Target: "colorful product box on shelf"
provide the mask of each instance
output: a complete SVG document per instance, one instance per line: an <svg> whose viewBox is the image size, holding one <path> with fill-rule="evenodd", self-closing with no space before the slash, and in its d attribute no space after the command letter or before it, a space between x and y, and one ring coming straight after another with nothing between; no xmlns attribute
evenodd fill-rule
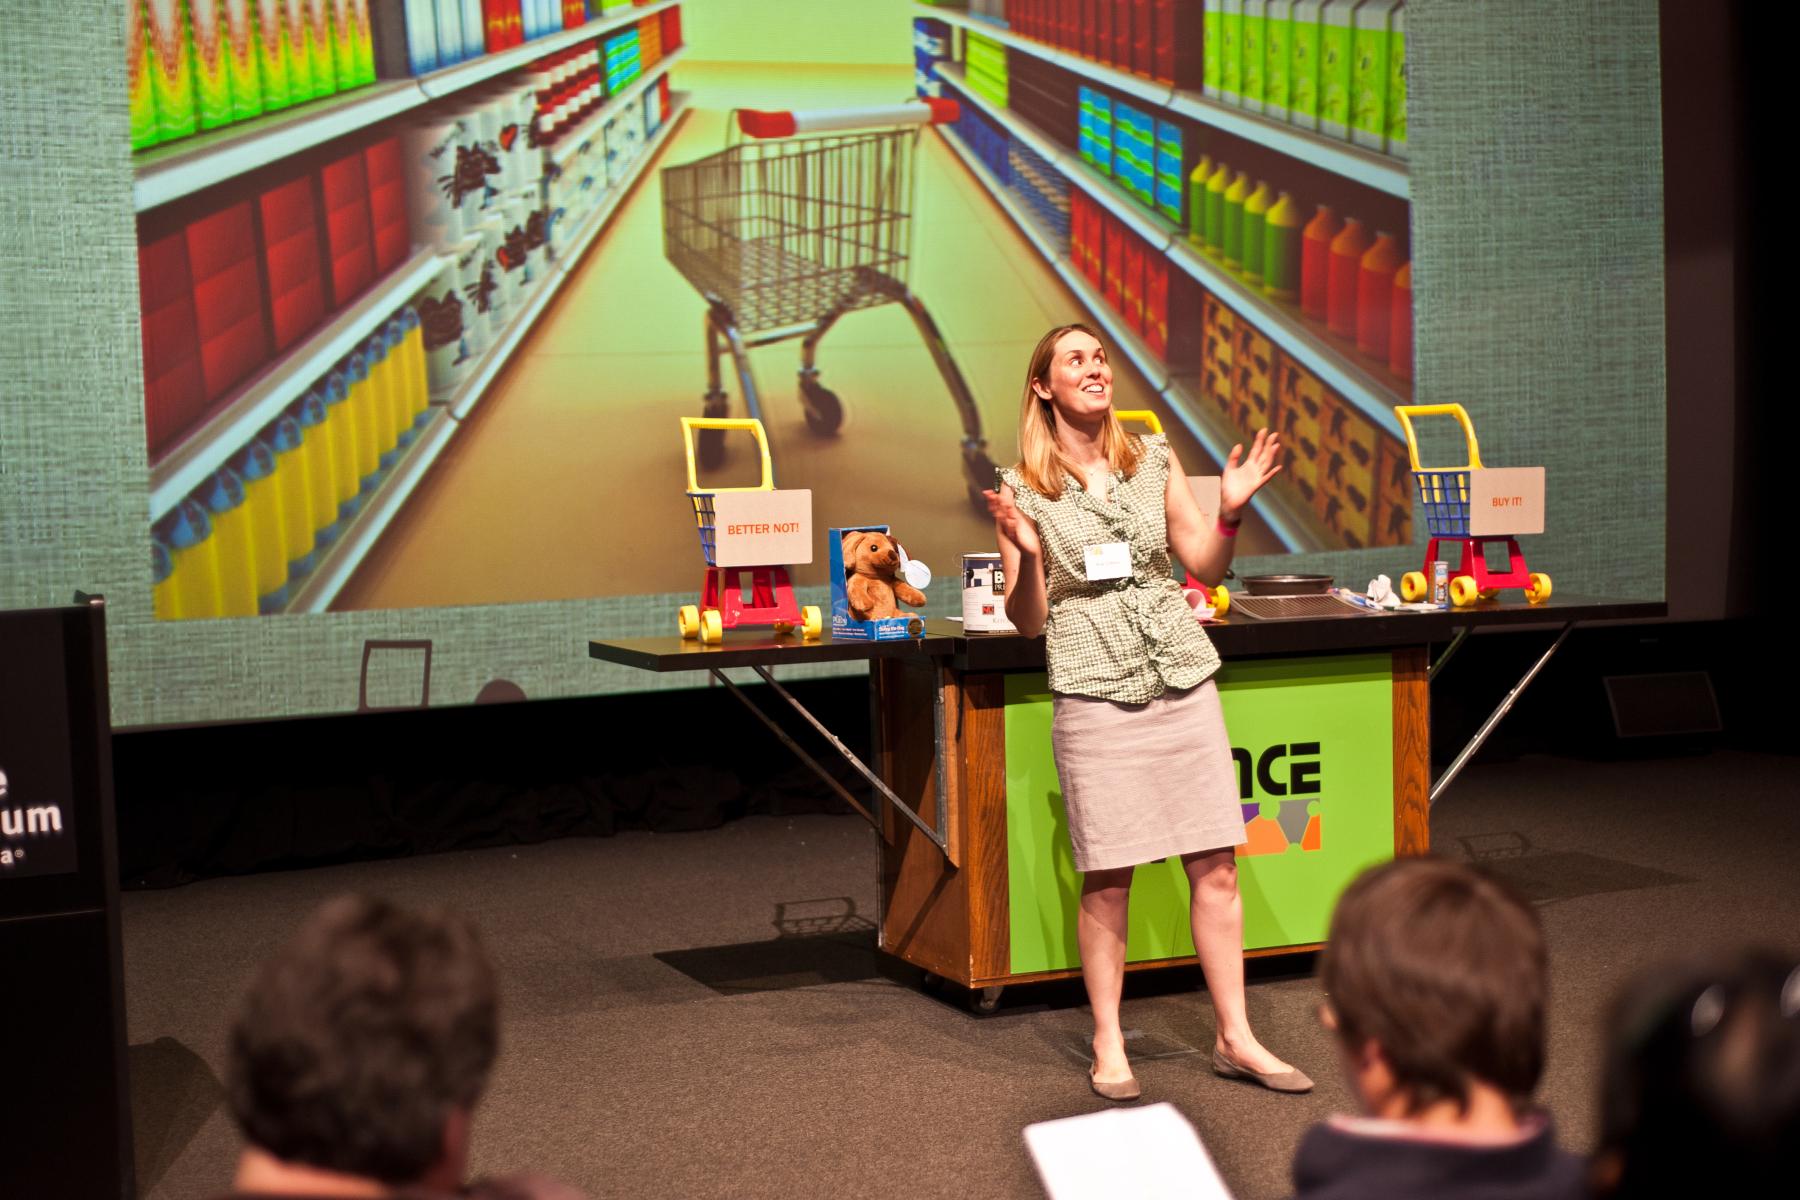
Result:
<svg viewBox="0 0 1800 1200"><path fill-rule="evenodd" d="M1236 359L1238 318L1235 313L1212 295L1206 294L1202 303L1203 325L1202 386L1203 395L1222 416L1229 420L1232 414L1235 394L1234 364Z"/></svg>
<svg viewBox="0 0 1800 1200"><path fill-rule="evenodd" d="M1113 173L1114 149L1114 110L1111 98L1097 89L1081 88L1083 145L1081 158L1108 177Z"/></svg>
<svg viewBox="0 0 1800 1200"><path fill-rule="evenodd" d="M1264 114L1273 119L1287 121L1290 113L1290 79L1293 0L1269 0L1264 36L1265 47L1264 85L1265 89Z"/></svg>
<svg viewBox="0 0 1800 1200"><path fill-rule="evenodd" d="M1240 102L1247 111L1262 113L1265 99L1265 31L1267 12L1267 0L1243 0L1242 32L1240 46L1241 59L1240 72Z"/></svg>
<svg viewBox="0 0 1800 1200"><path fill-rule="evenodd" d="M1124 269L1121 290L1121 314L1130 329L1141 336L1144 332L1145 263L1146 248L1142 240L1127 232L1124 241Z"/></svg>
<svg viewBox="0 0 1800 1200"><path fill-rule="evenodd" d="M1223 14L1224 0L1204 0L1203 13L1202 58L1203 65L1202 86L1203 93L1208 99L1222 99L1223 75Z"/></svg>
<svg viewBox="0 0 1800 1200"><path fill-rule="evenodd" d="M349 81L339 82L336 67L335 38L330 19L330 0L305 0L306 41L313 98L319 98L330 95L349 85Z"/></svg>
<svg viewBox="0 0 1800 1200"><path fill-rule="evenodd" d="M1131 71L1134 40L1135 0L1114 0L1113 6L1111 63L1116 69Z"/></svg>
<svg viewBox="0 0 1800 1200"><path fill-rule="evenodd" d="M1350 122L1352 139L1356 145L1375 151L1386 151L1389 110L1388 90L1391 78L1389 60L1392 44L1392 21L1399 8L1399 0L1365 0L1355 12Z"/></svg>
<svg viewBox="0 0 1800 1200"><path fill-rule="evenodd" d="M216 128L229 124L233 120L225 23L221 0L185 0L190 61L193 65L197 123L200 130Z"/></svg>
<svg viewBox="0 0 1800 1200"><path fill-rule="evenodd" d="M364 149L365 167L368 179L371 240L377 275L385 275L400 265L410 256L411 246L405 179L404 154L399 135L393 134L370 144Z"/></svg>
<svg viewBox="0 0 1800 1200"><path fill-rule="evenodd" d="M369 190L365 158L360 149L321 165L318 174L318 204L326 234L327 278L333 309L346 308L375 281L376 273L370 221Z"/></svg>
<svg viewBox="0 0 1800 1200"><path fill-rule="evenodd" d="M1393 13L1389 52L1388 115L1386 134L1388 154L1404 158L1407 152L1407 81L1406 77L1405 8L1400 8Z"/></svg>
<svg viewBox="0 0 1800 1200"><path fill-rule="evenodd" d="M904 640L923 634L923 616L918 614L863 621L851 615L848 592L849 569L846 565L843 543L846 535L859 532L890 533L885 523L827 529L828 573L830 584L831 631L834 640L885 641Z"/></svg>
<svg viewBox="0 0 1800 1200"><path fill-rule="evenodd" d="M273 352L282 353L323 322L328 303L322 264L324 259L312 178L302 176L265 189L257 198L259 242Z"/></svg>
<svg viewBox="0 0 1800 1200"><path fill-rule="evenodd" d="M1295 0L1289 38L1289 121L1302 128L1319 129L1321 107L1321 67L1324 0Z"/></svg>
<svg viewBox="0 0 1800 1200"><path fill-rule="evenodd" d="M676 6L662 11L661 18L663 25L663 43L665 54L683 46L681 6Z"/></svg>
<svg viewBox="0 0 1800 1200"><path fill-rule="evenodd" d="M263 110L267 112L279 110L306 99L291 89L284 0L252 0L254 17L256 60Z"/></svg>
<svg viewBox="0 0 1800 1200"><path fill-rule="evenodd" d="M1154 0L1154 31L1151 41L1153 60L1151 75L1159 82L1195 91L1201 90L1204 80L1203 37L1202 31L1203 17L1202 6L1194 0Z"/></svg>
<svg viewBox="0 0 1800 1200"><path fill-rule="evenodd" d="M160 140L172 140L192 135L198 129L198 117L185 9L179 0L147 0L146 8L148 39L153 69L151 79Z"/></svg>
<svg viewBox="0 0 1800 1200"><path fill-rule="evenodd" d="M437 36L437 59L440 69L463 61L468 55L463 29L463 0L435 0L434 22Z"/></svg>
<svg viewBox="0 0 1800 1200"><path fill-rule="evenodd" d="M1144 336L1147 347L1160 360L1167 360L1170 333L1169 308L1171 270L1169 260L1161 254L1149 253L1145 259L1144 306Z"/></svg>
<svg viewBox="0 0 1800 1200"><path fill-rule="evenodd" d="M1164 216L1179 225L1185 218L1186 174L1187 160L1185 150L1186 141L1181 125L1159 120L1156 124L1156 207Z"/></svg>
<svg viewBox="0 0 1800 1200"><path fill-rule="evenodd" d="M1320 44L1320 65L1321 69L1319 127L1327 136L1346 141L1350 133L1354 71L1355 10L1362 0L1329 0L1323 11Z"/></svg>
<svg viewBox="0 0 1800 1200"><path fill-rule="evenodd" d="M135 150L153 145L161 139L155 99L154 66L150 44L150 37L143 0L128 0L126 36L128 101L130 118L131 146Z"/></svg>
<svg viewBox="0 0 1800 1200"><path fill-rule="evenodd" d="M272 349L261 305L246 303L246 299L260 294L260 273L253 207L248 199L231 201L187 225L188 257L194 285L194 308L207 400L216 400L267 362Z"/></svg>
<svg viewBox="0 0 1800 1200"><path fill-rule="evenodd" d="M253 0L224 0L223 7L225 26L227 66L231 96L233 120L245 120L259 115L264 109L263 89L258 66L257 34L254 15Z"/></svg>
<svg viewBox="0 0 1800 1200"><path fill-rule="evenodd" d="M1242 47L1245 0L1223 0L1220 24L1220 99L1229 104L1241 104L1242 74Z"/></svg>
<svg viewBox="0 0 1800 1200"><path fill-rule="evenodd" d="M1123 224L1107 213L1104 217L1102 294L1106 304L1116 312L1122 311L1124 303L1123 289L1126 266L1126 240L1129 235Z"/></svg>
<svg viewBox="0 0 1800 1200"><path fill-rule="evenodd" d="M154 462L201 418L206 402L185 230L179 229L141 242L138 252L141 333L144 361L146 430L149 455Z"/></svg>
<svg viewBox="0 0 1800 1200"><path fill-rule="evenodd" d="M1238 431L1249 439L1258 429L1274 426L1276 351L1270 338L1249 321L1239 320L1238 325L1238 344L1235 355L1234 416Z"/></svg>

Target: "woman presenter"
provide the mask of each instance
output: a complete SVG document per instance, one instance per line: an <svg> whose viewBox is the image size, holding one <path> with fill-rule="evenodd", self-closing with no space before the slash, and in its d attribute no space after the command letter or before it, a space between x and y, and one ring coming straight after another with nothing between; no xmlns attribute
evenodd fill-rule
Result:
<svg viewBox="0 0 1800 1200"><path fill-rule="evenodd" d="M1218 1020L1212 1069L1280 1091L1307 1092L1313 1082L1258 1043L1245 1009L1241 904L1233 849L1245 839L1234 768L1214 677L1221 661L1171 575L1170 549L1195 576L1215 586L1229 566L1241 516L1255 492L1278 471L1278 437L1260 431L1247 457L1235 446L1223 470L1217 522L1205 524L1176 457L1162 435L1127 435L1112 410L1112 373L1101 341L1084 325L1054 328L1039 342L1029 365L1020 418L1020 460L988 495L1007 581L1006 615L1024 636L1044 635L1054 707L1052 741L1076 867L1083 875L1077 930L1083 976L1094 1018L1092 1089L1110 1100L1131 1100L1141 1095L1126 1054L1118 1018L1126 950L1128 897L1134 866L1179 855L1191 887L1191 930Z"/></svg>

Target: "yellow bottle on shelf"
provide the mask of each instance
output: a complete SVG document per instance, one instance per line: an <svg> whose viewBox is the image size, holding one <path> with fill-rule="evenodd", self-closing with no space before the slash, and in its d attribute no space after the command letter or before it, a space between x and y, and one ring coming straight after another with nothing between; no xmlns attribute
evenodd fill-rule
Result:
<svg viewBox="0 0 1800 1200"><path fill-rule="evenodd" d="M1226 266L1233 269L1240 268L1244 257L1245 204L1251 192L1250 179L1247 172L1240 171L1224 195L1224 214L1223 255Z"/></svg>
<svg viewBox="0 0 1800 1200"><path fill-rule="evenodd" d="M191 496L182 500L160 523L163 539L169 548L171 568L167 581L170 611L180 619L212 618L222 615L219 569L211 522L205 506Z"/></svg>
<svg viewBox="0 0 1800 1200"><path fill-rule="evenodd" d="M301 462L305 470L304 484L309 506L308 526L312 534L314 553L333 542L337 533L339 494L335 476L333 452L326 400L320 390L309 392L289 410L289 415L297 422L302 441ZM313 562L307 561L298 573L311 570Z"/></svg>
<svg viewBox="0 0 1800 1200"><path fill-rule="evenodd" d="M1258 181L1256 188L1246 199L1244 209L1242 268L1246 278L1259 287L1262 283L1266 221L1274 196L1266 181Z"/></svg>
<svg viewBox="0 0 1800 1200"><path fill-rule="evenodd" d="M244 508L251 533L258 612L277 612L286 607L289 556L286 549L285 514L274 452L268 444L259 438L238 454L231 465L242 482L245 494Z"/></svg>
<svg viewBox="0 0 1800 1200"><path fill-rule="evenodd" d="M1225 230L1225 196L1230 186L1231 176L1229 167L1221 161L1208 179L1207 188L1204 232L1206 249L1216 255L1223 255Z"/></svg>
<svg viewBox="0 0 1800 1200"><path fill-rule="evenodd" d="M374 335L383 341L389 373L389 400L398 434L398 448L403 450L411 445L417 436L414 427L416 416L413 405L409 367L404 357L405 348L403 327L399 317L395 315Z"/></svg>
<svg viewBox="0 0 1800 1200"><path fill-rule="evenodd" d="M423 425L430 412L430 396L426 357L423 339L422 322L415 308L409 305L400 314L404 340L402 359L406 363L409 380L408 388L415 426Z"/></svg>
<svg viewBox="0 0 1800 1200"><path fill-rule="evenodd" d="M315 562L314 548L317 542L314 524L316 509L310 490L308 451L305 440L305 431L299 419L289 410L263 431L263 439L269 446L275 458L275 476L282 500L283 542L290 583L311 572ZM335 501L327 495L327 501L335 511Z"/></svg>
<svg viewBox="0 0 1800 1200"><path fill-rule="evenodd" d="M253 616L257 614L256 569L254 534L243 481L231 467L221 467L197 492L211 518L217 558L221 617Z"/></svg>
<svg viewBox="0 0 1800 1200"><path fill-rule="evenodd" d="M328 431L331 454L331 470L337 502L337 522L349 521L361 508L360 487L359 446L362 440L358 427L358 414L351 402L344 374L334 370L327 376L323 393L327 415L325 426Z"/></svg>
<svg viewBox="0 0 1800 1200"><path fill-rule="evenodd" d="M341 367L348 397L347 404L355 416L356 442L356 476L360 491L369 491L376 485L380 469L380 427L374 391L369 375L367 360L361 350L353 351Z"/></svg>
<svg viewBox="0 0 1800 1200"><path fill-rule="evenodd" d="M368 376L372 409L375 419L379 471L387 471L398 458L399 426L396 420L392 373L388 359L384 334L379 330L365 341L361 351Z"/></svg>
<svg viewBox="0 0 1800 1200"><path fill-rule="evenodd" d="M1207 192L1207 184L1213 166L1210 156L1202 154L1188 180L1189 241L1197 247L1205 244L1205 208Z"/></svg>

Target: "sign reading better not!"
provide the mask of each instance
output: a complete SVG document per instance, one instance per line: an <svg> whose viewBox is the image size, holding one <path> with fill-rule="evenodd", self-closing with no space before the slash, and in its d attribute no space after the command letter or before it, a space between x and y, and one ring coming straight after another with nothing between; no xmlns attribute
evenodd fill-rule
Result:
<svg viewBox="0 0 1800 1200"><path fill-rule="evenodd" d="M808 564L813 560L812 495L810 489L781 489L764 491L722 492L715 495L715 563L721 567L787 566Z"/></svg>

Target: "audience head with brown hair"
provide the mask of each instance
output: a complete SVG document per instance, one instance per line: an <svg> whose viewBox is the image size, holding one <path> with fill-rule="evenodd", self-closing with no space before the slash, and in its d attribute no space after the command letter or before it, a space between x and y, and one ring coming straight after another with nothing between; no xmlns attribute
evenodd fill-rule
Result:
<svg viewBox="0 0 1800 1200"><path fill-rule="evenodd" d="M238 1196L424 1196L463 1193L473 1116L499 1047L496 977L472 921L440 910L410 911L380 900L346 895L326 903L258 970L231 1028L228 1089L232 1112L246 1140L234 1184ZM574 1194L543 1180L521 1180L489 1194L547 1197Z"/></svg>
<svg viewBox="0 0 1800 1200"><path fill-rule="evenodd" d="M1530 906L1507 885L1458 862L1413 857L1377 866L1354 881L1337 903L1319 970L1326 997L1320 1016L1335 1035L1360 1116L1336 1118L1307 1132L1294 1161L1294 1179L1299 1196L1341 1198L1410 1196L1508 1198L1580 1196L1583 1188L1580 1161L1556 1147L1549 1121L1529 1105L1544 1067L1548 960L1540 924Z"/></svg>

